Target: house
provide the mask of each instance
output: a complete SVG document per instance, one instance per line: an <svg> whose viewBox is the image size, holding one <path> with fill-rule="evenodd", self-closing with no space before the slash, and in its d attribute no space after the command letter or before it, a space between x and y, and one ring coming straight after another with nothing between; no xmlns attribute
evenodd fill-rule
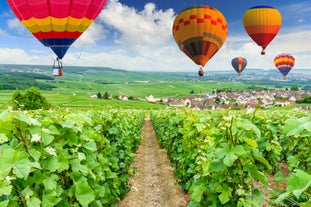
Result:
<svg viewBox="0 0 311 207"><path fill-rule="evenodd" d="M261 98L260 105L264 106L268 106L273 104L273 100L269 98L263 98L262 100Z"/></svg>
<svg viewBox="0 0 311 207"><path fill-rule="evenodd" d="M90 97L90 98L95 99L99 98L98 97L97 94L92 94Z"/></svg>
<svg viewBox="0 0 311 207"><path fill-rule="evenodd" d="M292 95L289 99L289 101L291 101L296 102L296 98L293 96Z"/></svg>
<svg viewBox="0 0 311 207"><path fill-rule="evenodd" d="M174 107L184 107L185 105L184 101L183 100L175 99L171 99L169 102L169 106Z"/></svg>
<svg viewBox="0 0 311 207"><path fill-rule="evenodd" d="M250 101L245 104L245 108L256 108L259 104L260 103L256 100L251 100L253 101Z"/></svg>
<svg viewBox="0 0 311 207"><path fill-rule="evenodd" d="M128 97L124 95L120 95L119 94L118 99L121 100L127 101L128 99Z"/></svg>
<svg viewBox="0 0 311 207"><path fill-rule="evenodd" d="M150 102L160 102L161 99L157 98L156 98L150 94L149 93L146 97L146 100Z"/></svg>
<svg viewBox="0 0 311 207"><path fill-rule="evenodd" d="M167 103L169 102L169 98L165 96L163 97L162 98L162 102Z"/></svg>
<svg viewBox="0 0 311 207"><path fill-rule="evenodd" d="M287 100L277 100L275 103L276 106L288 106L292 104L295 104L295 102Z"/></svg>

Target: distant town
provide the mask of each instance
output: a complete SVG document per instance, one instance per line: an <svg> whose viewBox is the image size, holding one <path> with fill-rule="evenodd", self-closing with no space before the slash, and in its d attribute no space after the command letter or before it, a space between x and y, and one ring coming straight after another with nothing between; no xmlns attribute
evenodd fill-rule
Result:
<svg viewBox="0 0 311 207"><path fill-rule="evenodd" d="M178 98L164 97L155 97L151 94L149 94L144 98L122 95L115 97L120 100L126 101L131 100L145 100L149 102L163 104L167 104L168 107L184 107L196 109L200 110L207 109L214 110L218 109L239 108L256 108L258 107L267 108L275 106L286 106L293 105L299 103L304 103L304 100L310 101L311 94L311 90L302 90L298 88L294 87L293 88L287 89L262 90L250 91L238 91L216 90L211 93L206 93L198 97L193 95L187 97L176 99ZM112 94L105 93L102 98L101 94L100 98L113 99ZM89 97L92 98L99 98L99 95L99 94L94 94ZM310 107L305 107L308 109Z"/></svg>

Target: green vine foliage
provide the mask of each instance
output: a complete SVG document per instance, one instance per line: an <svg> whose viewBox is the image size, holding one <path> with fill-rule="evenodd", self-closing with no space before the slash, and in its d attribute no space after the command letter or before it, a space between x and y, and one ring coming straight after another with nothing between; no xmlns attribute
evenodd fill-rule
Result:
<svg viewBox="0 0 311 207"><path fill-rule="evenodd" d="M291 173L288 179L288 184L285 192L278 196L278 197L275 202L277 204L285 204L289 206L296 206L307 207L311 206L311 174L309 174L301 170L296 170L295 172Z"/></svg>
<svg viewBox="0 0 311 207"><path fill-rule="evenodd" d="M130 166L141 139L140 135L143 123L144 113L140 111L123 111L119 110L101 111L74 111L70 110L54 111L19 112L13 111L5 111L0 114L0 207L29 206L35 207L44 206L111 206L115 202L121 199L129 190L127 184L129 176L133 171Z"/></svg>
<svg viewBox="0 0 311 207"><path fill-rule="evenodd" d="M167 111L151 113L151 116L157 136L162 147L166 148L168 154L175 169L175 175L182 187L191 194L192 200L189 207L204 206L259 206L264 197L263 193L253 185L254 180L258 181L266 188L268 183L267 174L279 172L281 161L289 161L294 154L298 161L295 166L307 171L311 162L308 156L311 151L309 142L311 135L309 126L310 122L310 116L307 112L269 111L207 111L179 110ZM307 157L301 156L307 153Z"/></svg>

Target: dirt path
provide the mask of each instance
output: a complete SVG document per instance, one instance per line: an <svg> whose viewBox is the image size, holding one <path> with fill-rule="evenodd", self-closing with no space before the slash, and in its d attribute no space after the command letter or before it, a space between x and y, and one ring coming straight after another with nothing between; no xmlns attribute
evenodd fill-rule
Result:
<svg viewBox="0 0 311 207"><path fill-rule="evenodd" d="M120 203L116 204L119 207L185 207L188 205L190 198L187 194L186 195L174 179L173 173L174 171L164 150L160 148L155 136L155 134L150 119L145 119L145 122L142 134L142 143L138 149L136 157L132 165L133 167L137 168L136 174L130 179L129 183L131 190L125 198Z"/></svg>

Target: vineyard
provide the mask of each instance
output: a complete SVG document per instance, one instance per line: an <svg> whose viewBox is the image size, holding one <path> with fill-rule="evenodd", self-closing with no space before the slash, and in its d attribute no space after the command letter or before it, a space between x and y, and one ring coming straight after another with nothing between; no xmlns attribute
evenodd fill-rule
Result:
<svg viewBox="0 0 311 207"><path fill-rule="evenodd" d="M140 135L144 117L144 112L111 110L109 111L89 111L85 112L61 111L11 112L6 111L0 114L0 206L33 206L109 206L123 197L129 190L126 184L133 171L130 166L141 139Z"/></svg>
<svg viewBox="0 0 311 207"><path fill-rule="evenodd" d="M250 206L261 206L265 194L258 188L254 187L254 181L259 181L267 192L268 183L267 174L273 174L276 181L285 181L288 177L281 172L281 163L285 162L291 173L288 178L286 192L281 192L277 189L268 189L272 195L271 201L274 205L297 206L306 207L311 205L311 113L299 111L207 111L190 111L165 111L152 113L152 118L157 136L161 145L166 149L172 164L176 169L175 176L185 191L189 192L192 198L189 207L208 206Z"/></svg>
<svg viewBox="0 0 311 207"><path fill-rule="evenodd" d="M151 120L160 146L164 148L170 159L171 164L175 169L174 173L176 181L192 197L188 207L213 206L260 206L267 196L272 206L296 206L307 207L311 206L311 113L306 111L262 110L245 111L241 110L205 111L185 110L159 110L155 111L111 109L107 110L59 110L19 112L15 111L5 111L0 114L0 207L15 206L95 206L113 206L130 192L129 180L136 171L131 165L141 141L141 134L145 116L150 113ZM272 188L269 177L273 177L273 182L284 184L285 188Z"/></svg>

